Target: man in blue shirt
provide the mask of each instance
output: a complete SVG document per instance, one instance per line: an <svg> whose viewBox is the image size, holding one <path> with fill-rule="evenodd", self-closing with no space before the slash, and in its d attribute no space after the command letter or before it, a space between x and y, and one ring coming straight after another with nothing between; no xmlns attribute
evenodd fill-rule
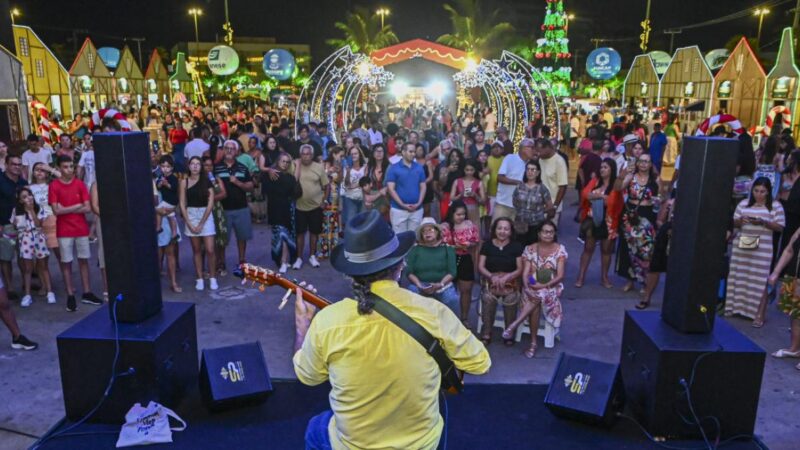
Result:
<svg viewBox="0 0 800 450"><path fill-rule="evenodd" d="M406 231L415 231L421 222L423 215L422 204L426 191L425 176L423 167L415 161L415 143L408 142L402 146L402 160L389 167L386 177L386 183L390 196L391 207L390 212L390 220L395 233L400 233Z"/></svg>
<svg viewBox="0 0 800 450"><path fill-rule="evenodd" d="M661 123L655 123L653 126L653 132L650 138L649 154L651 155L652 163L656 170L660 173L662 168L662 162L664 150L667 144L667 139L665 135L661 130Z"/></svg>

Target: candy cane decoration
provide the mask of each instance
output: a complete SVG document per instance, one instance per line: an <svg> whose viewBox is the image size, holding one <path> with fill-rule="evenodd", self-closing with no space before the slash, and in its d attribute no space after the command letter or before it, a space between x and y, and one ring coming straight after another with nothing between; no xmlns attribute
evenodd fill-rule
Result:
<svg viewBox="0 0 800 450"><path fill-rule="evenodd" d="M114 109L109 108L107 109L102 109L94 113L93 113L90 125L91 130L96 126L101 126L103 119L114 119L119 124L121 131L126 132L131 131L131 127L122 113Z"/></svg>
<svg viewBox="0 0 800 450"><path fill-rule="evenodd" d="M740 135L746 131L739 120L735 117L729 114L720 114L708 118L701 123L695 135L698 136L703 136L708 134L708 132L714 125L721 124L729 126L735 134Z"/></svg>
<svg viewBox="0 0 800 450"><path fill-rule="evenodd" d="M46 143L51 145L51 133L55 133L59 137L64 131L56 124L49 121L49 112L44 104L43 104L37 100L32 100L30 106L35 109L39 117L39 125L38 130Z"/></svg>
<svg viewBox="0 0 800 450"><path fill-rule="evenodd" d="M773 127L774 121L778 114L782 114L782 119L781 123L783 128L791 128L791 112L789 108L783 105L779 105L772 108L767 115L766 120L765 126L762 128L761 132L763 136L768 136L771 131Z"/></svg>

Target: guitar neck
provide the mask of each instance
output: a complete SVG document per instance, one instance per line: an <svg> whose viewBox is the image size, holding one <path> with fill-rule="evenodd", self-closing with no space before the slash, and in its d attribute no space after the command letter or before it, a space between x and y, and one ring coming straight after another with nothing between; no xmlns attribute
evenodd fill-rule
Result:
<svg viewBox="0 0 800 450"><path fill-rule="evenodd" d="M322 309L330 305L330 301L302 287L301 288L303 299L320 309ZM298 285L292 281L284 278L275 278L275 284L289 290L294 290Z"/></svg>

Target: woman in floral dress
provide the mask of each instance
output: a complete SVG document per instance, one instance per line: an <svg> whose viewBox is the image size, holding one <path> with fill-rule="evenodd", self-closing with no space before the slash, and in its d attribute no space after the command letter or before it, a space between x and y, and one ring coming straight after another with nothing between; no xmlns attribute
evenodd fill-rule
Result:
<svg viewBox="0 0 800 450"><path fill-rule="evenodd" d="M517 327L528 318L531 331L531 345L524 353L527 358L534 358L537 347L537 330L541 315L557 331L560 327L563 315L560 299L563 291L563 282L568 255L564 245L557 243L557 229L554 223L548 219L544 221L539 230L538 242L528 246L523 253L524 266L523 271L523 306L515 321L503 332L503 338L508 339L512 338Z"/></svg>

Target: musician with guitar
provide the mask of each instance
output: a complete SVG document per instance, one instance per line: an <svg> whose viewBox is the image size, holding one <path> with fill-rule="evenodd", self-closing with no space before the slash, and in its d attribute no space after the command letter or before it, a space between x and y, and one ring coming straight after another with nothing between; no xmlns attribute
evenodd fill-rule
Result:
<svg viewBox="0 0 800 450"><path fill-rule="evenodd" d="M353 296L322 309L314 318L316 308L302 299L305 294L298 289L296 303L296 352L293 359L296 375L302 383L312 386L331 381L330 410L312 418L306 431L306 449L370 449L374 448L435 449L438 445L444 425L439 412L439 391L441 387L460 389L461 383L456 370L474 374L486 373L492 363L485 348L446 306L401 288L398 284L404 265L404 257L415 241L414 231L396 235L376 210L371 210L353 217L347 225L345 242L333 250L331 262L335 269L352 279Z"/></svg>

